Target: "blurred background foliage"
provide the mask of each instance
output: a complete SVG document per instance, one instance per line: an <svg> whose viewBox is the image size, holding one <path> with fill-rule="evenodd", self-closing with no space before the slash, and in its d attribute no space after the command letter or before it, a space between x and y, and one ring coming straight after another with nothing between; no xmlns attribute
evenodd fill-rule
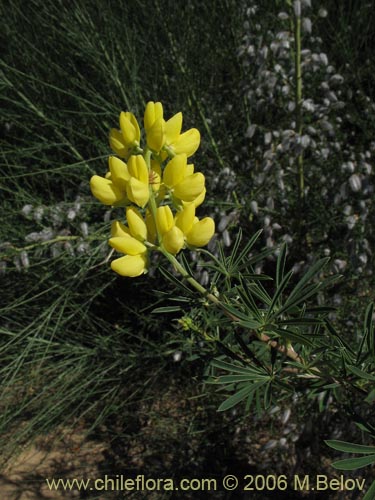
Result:
<svg viewBox="0 0 375 500"><path fill-rule="evenodd" d="M117 447L112 458L126 454L131 439L144 440L145 413L150 415L152 431L146 440L143 460L155 473L171 455L175 473L220 472L259 461L275 470L287 453L307 457L311 452L319 467L321 450L311 431L319 420L327 423L324 438L347 426L346 416L336 411L320 414L316 402L283 401L261 417L240 409L216 415L222 396L203 383L211 361L218 353L215 344L201 336L216 319L199 315L195 301L184 313L153 314L175 291L158 270L132 281L114 275L109 268L107 239L111 221L120 210L106 210L89 195L89 176L106 172L109 128L116 126L120 110L131 110L140 118L147 100L162 100L168 117L180 110L184 113L184 129L195 125L202 133L202 144L194 160L207 179L207 200L202 210L216 219L218 241L229 255L240 226L245 240L263 228L257 249L270 248L270 255L257 264L256 272L274 272L278 244L289 243L288 262L298 276L315 257L330 256L330 271L344 274L341 282L319 299L338 308L330 319L348 339L359 329L367 303L373 299L374 197L373 168L375 115L372 54L375 14L371 2L302 1L303 137L295 136L293 44L288 3L226 0L181 3L164 0L105 1L4 1L1 7L0 99L2 104L0 178L2 222L0 228L1 314L0 339L1 400L0 432L4 458L18 446L65 423L73 427L84 418L86 431L106 436ZM304 153L307 191L305 208L301 211L296 199L295 158ZM211 279L200 266L200 258L191 254L202 284ZM158 460L151 459L158 449L166 450ZM116 462L120 466L136 469L134 464Z"/></svg>

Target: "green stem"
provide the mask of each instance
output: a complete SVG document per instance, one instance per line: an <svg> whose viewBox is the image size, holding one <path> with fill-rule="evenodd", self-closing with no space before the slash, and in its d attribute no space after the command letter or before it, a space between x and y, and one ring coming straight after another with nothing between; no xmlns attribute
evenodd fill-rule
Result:
<svg viewBox="0 0 375 500"><path fill-rule="evenodd" d="M302 121L302 79L301 56L301 17L294 15L294 37L295 47L294 54L295 76L295 101L296 123L296 131L299 137L301 137L303 128ZM303 154L301 151L297 158L297 173L298 193L301 209L304 199L304 175Z"/></svg>

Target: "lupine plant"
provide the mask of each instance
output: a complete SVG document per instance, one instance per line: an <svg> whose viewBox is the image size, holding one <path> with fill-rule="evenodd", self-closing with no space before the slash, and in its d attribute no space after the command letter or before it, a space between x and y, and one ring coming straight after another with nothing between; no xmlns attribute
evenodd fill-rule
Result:
<svg viewBox="0 0 375 500"><path fill-rule="evenodd" d="M374 378L375 341L372 304L366 310L363 331L348 343L331 324L328 315L333 308L314 304L312 299L325 288L334 284L340 277L326 271L327 258L316 260L297 283L293 279L293 271L287 269L287 248L285 244L279 248L275 277L254 273L254 265L273 250L253 254L253 246L260 233L244 241L240 230L229 257L219 245L217 256L201 248L208 244L215 231L214 221L208 217L199 220L194 214L205 198L204 176L186 161L199 147L200 134L195 128L181 134L182 114L178 113L165 122L162 103L148 102L144 117L146 143L142 148L140 128L134 115L130 111L120 113L120 129L111 129L110 144L117 156L109 156L109 170L105 177L93 176L90 182L93 195L104 204L125 208L127 225L117 220L112 223L112 236L108 242L114 249L126 255L112 261L111 268L122 276L134 278L146 272L150 265L149 252L157 251L164 255L173 266L175 274L163 271L165 275L185 293L181 296L168 298L170 303L154 312L186 312L187 302L198 304L193 315L184 319L188 330L193 328L223 353L211 363L210 382L219 386L228 395L218 409L223 412L245 401L247 408L254 404L260 413L274 402L297 393L320 399L322 406L327 398L333 398L347 409L364 430L374 436L375 429L369 419L366 423L356 408L359 396L370 405L375 396L372 386ZM199 250L206 258L205 266L212 271L212 282L207 290L195 279L186 257L176 257L185 248ZM363 460L363 465L371 463L371 456ZM338 449L344 449L335 442L329 442ZM194 290L204 299L194 298Z"/></svg>

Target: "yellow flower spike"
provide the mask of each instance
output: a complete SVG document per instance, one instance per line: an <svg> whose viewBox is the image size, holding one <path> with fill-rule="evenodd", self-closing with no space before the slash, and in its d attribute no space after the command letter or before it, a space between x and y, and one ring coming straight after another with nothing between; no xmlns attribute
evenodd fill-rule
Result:
<svg viewBox="0 0 375 500"><path fill-rule="evenodd" d="M126 215L129 228L131 236L141 241L147 241L147 228L146 224L138 210L134 207L130 206L132 207L127 207L126 211Z"/></svg>
<svg viewBox="0 0 375 500"><path fill-rule="evenodd" d="M165 123L166 139L166 145L170 146L172 144L176 141L177 141L180 135L182 126L182 121L183 117L181 112L180 112L176 114Z"/></svg>
<svg viewBox="0 0 375 500"><path fill-rule="evenodd" d="M139 145L140 139L140 131L138 123L133 113L127 112L120 112L120 127L125 144L129 147L133 147Z"/></svg>
<svg viewBox="0 0 375 500"><path fill-rule="evenodd" d="M158 231L160 235L164 235L167 232L173 227L174 223L173 215L171 210L169 206L165 205L157 208L156 215L156 223Z"/></svg>
<svg viewBox="0 0 375 500"><path fill-rule="evenodd" d="M126 254L132 255L136 255L141 254L147 251L146 246L138 240L130 235L124 234L123 236L117 237L112 237L109 241L110 246L119 251Z"/></svg>
<svg viewBox="0 0 375 500"><path fill-rule="evenodd" d="M186 240L188 244L193 246L200 247L207 245L210 240L214 234L215 230L215 223L211 217L207 217L193 224L192 228L186 235Z"/></svg>
<svg viewBox="0 0 375 500"><path fill-rule="evenodd" d="M175 224L185 235L192 229L194 221L195 213L195 207L193 203L190 203L185 205L182 211L178 212L175 218Z"/></svg>
<svg viewBox="0 0 375 500"><path fill-rule="evenodd" d="M111 236L114 237L121 237L125 235L130 235L130 232L128 228L123 224L119 221L116 220L112 222L111 227Z"/></svg>
<svg viewBox="0 0 375 500"><path fill-rule="evenodd" d="M184 244L184 235L182 231L178 227L174 226L164 234L162 240L164 248L170 253L176 254L183 248Z"/></svg>
<svg viewBox="0 0 375 500"><path fill-rule="evenodd" d="M187 165L187 158L185 154L181 154L176 156L168 162L164 170L163 177L164 184L168 187L171 188L182 181L186 177Z"/></svg>
<svg viewBox="0 0 375 500"><path fill-rule="evenodd" d="M101 202L105 205L115 205L124 204L128 201L125 192L112 182L112 180L101 177L97 175L93 175L90 180L90 186L92 194Z"/></svg>
<svg viewBox="0 0 375 500"><path fill-rule="evenodd" d="M196 128L192 128L180 135L176 142L170 146L176 154L185 153L189 157L193 155L197 150L200 144L200 132Z"/></svg>
<svg viewBox="0 0 375 500"><path fill-rule="evenodd" d="M136 256L128 255L122 257L112 261L111 266L112 270L118 274L122 276L131 277L137 277L148 271L147 270L147 254L134 255Z"/></svg>
<svg viewBox="0 0 375 500"><path fill-rule="evenodd" d="M205 176L199 172L188 176L179 183L174 187L174 196L179 199L186 202L191 202L195 200L203 191L205 187Z"/></svg>
<svg viewBox="0 0 375 500"><path fill-rule="evenodd" d="M109 164L110 178L114 184L124 191L126 190L127 183L130 179L130 177L126 163L116 157L112 156L109 159Z"/></svg>
<svg viewBox="0 0 375 500"><path fill-rule="evenodd" d="M147 144L150 149L158 153L165 144L165 123L162 118L158 118L153 124L146 132L147 138Z"/></svg>
<svg viewBox="0 0 375 500"><path fill-rule="evenodd" d="M148 130L152 127L156 120L161 119L163 119L163 108L161 103L159 102L155 102L152 101L148 102L145 109L144 120L144 125L146 133L148 133Z"/></svg>

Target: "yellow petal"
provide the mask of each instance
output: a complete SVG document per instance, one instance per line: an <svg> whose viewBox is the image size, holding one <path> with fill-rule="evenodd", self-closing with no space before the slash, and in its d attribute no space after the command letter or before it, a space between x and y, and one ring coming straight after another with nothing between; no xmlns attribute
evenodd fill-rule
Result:
<svg viewBox="0 0 375 500"><path fill-rule="evenodd" d="M192 128L180 135L176 142L172 145L173 149L176 154L185 153L189 157L195 153L199 146L200 142L200 134L198 130L194 128Z"/></svg>
<svg viewBox="0 0 375 500"><path fill-rule="evenodd" d="M125 143L128 147L132 147L133 146L135 141L136 141L136 130L130 119L129 114L128 116L125 112L121 112L120 115L120 126L123 138Z"/></svg>
<svg viewBox="0 0 375 500"><path fill-rule="evenodd" d="M163 178L164 183L167 187L171 188L182 181L186 177L187 162L187 158L185 154L176 155L172 160L171 159L165 168Z"/></svg>
<svg viewBox="0 0 375 500"><path fill-rule="evenodd" d="M171 210L169 206L165 205L157 208L156 215L156 223L159 234L163 235L172 228L174 224L173 215Z"/></svg>
<svg viewBox="0 0 375 500"><path fill-rule="evenodd" d="M165 144L165 126L164 121L161 117L155 120L152 126L148 129L146 133L147 137L147 144L149 148L158 153Z"/></svg>
<svg viewBox="0 0 375 500"><path fill-rule="evenodd" d="M186 176L191 175L194 173L194 164L187 164L186 175Z"/></svg>
<svg viewBox="0 0 375 500"><path fill-rule="evenodd" d="M123 224L120 221L114 220L111 225L111 236L114 237L119 237L130 234L129 229Z"/></svg>
<svg viewBox="0 0 375 500"><path fill-rule="evenodd" d="M175 225L186 235L192 228L194 220L195 214L195 207L193 203L185 205L183 210L178 213L175 218Z"/></svg>
<svg viewBox="0 0 375 500"><path fill-rule="evenodd" d="M114 128L110 130L109 140L111 149L119 156L125 158L128 156L129 151L124 141L121 131L118 130Z"/></svg>
<svg viewBox="0 0 375 500"><path fill-rule="evenodd" d="M177 198L187 202L190 202L197 198L202 192L204 190L205 178L202 173L199 172L188 176L184 179L174 187L174 194Z"/></svg>
<svg viewBox="0 0 375 500"><path fill-rule="evenodd" d="M215 231L215 224L212 218L207 217L194 224L192 228L186 236L186 240L188 244L193 246L200 247L207 245L213 235Z"/></svg>
<svg viewBox="0 0 375 500"><path fill-rule="evenodd" d="M173 226L169 231L165 233L162 240L164 248L170 253L177 254L182 248L184 244L184 235L182 231L177 226Z"/></svg>
<svg viewBox="0 0 375 500"><path fill-rule="evenodd" d="M140 141L140 128L137 120L134 114L129 112L127 112L127 114L136 131L136 141L139 145Z"/></svg>
<svg viewBox="0 0 375 500"><path fill-rule="evenodd" d="M111 266L112 270L122 276L133 277L137 277L146 272L147 268L147 258L146 254L143 254L134 256L128 255L112 261Z"/></svg>
<svg viewBox="0 0 375 500"><path fill-rule="evenodd" d="M159 102L155 102L152 101L148 102L145 109L144 120L144 124L146 132L151 128L156 120L164 118L163 117L163 108L161 103Z"/></svg>
<svg viewBox="0 0 375 500"><path fill-rule="evenodd" d="M118 237L114 237L109 240L109 244L118 251L126 254L133 255L137 255L146 252L147 250L146 246L138 240L129 235L125 234L124 236Z"/></svg>
<svg viewBox="0 0 375 500"><path fill-rule="evenodd" d="M144 158L140 155L131 155L128 160L128 168L129 174L137 179L143 183L148 185L148 181L149 177L148 169Z"/></svg>
<svg viewBox="0 0 375 500"><path fill-rule="evenodd" d="M126 210L127 221L130 232L131 235L141 241L147 240L147 228L145 223L141 215L138 210L134 207L128 207Z"/></svg>
<svg viewBox="0 0 375 500"><path fill-rule="evenodd" d="M150 194L148 184L145 184L134 177L131 177L127 185L126 189L127 195L130 201L131 201L137 205L142 208L146 205L149 199Z"/></svg>
<svg viewBox="0 0 375 500"><path fill-rule="evenodd" d="M182 121L183 117L181 112L180 112L176 114L166 122L165 126L166 132L166 144L169 145L177 141L180 135L181 130L182 126Z"/></svg>
<svg viewBox="0 0 375 500"><path fill-rule="evenodd" d="M126 163L116 157L112 156L109 159L109 167L111 176L111 180L112 180L114 184L124 191L126 190L126 186L128 181L129 181L130 177Z"/></svg>
<svg viewBox="0 0 375 500"><path fill-rule="evenodd" d="M151 160L151 171L149 175L149 182L152 187L153 191L155 192L159 191L161 182L161 167L159 162L157 161Z"/></svg>
<svg viewBox="0 0 375 500"><path fill-rule="evenodd" d="M101 202L106 205L114 205L120 202L126 201L126 197L125 193L115 186L111 180L95 175L90 179L90 186L92 194Z"/></svg>
<svg viewBox="0 0 375 500"><path fill-rule="evenodd" d="M192 201L192 202L196 208L203 203L203 202L205 198L206 192L206 188L204 188L200 195Z"/></svg>

